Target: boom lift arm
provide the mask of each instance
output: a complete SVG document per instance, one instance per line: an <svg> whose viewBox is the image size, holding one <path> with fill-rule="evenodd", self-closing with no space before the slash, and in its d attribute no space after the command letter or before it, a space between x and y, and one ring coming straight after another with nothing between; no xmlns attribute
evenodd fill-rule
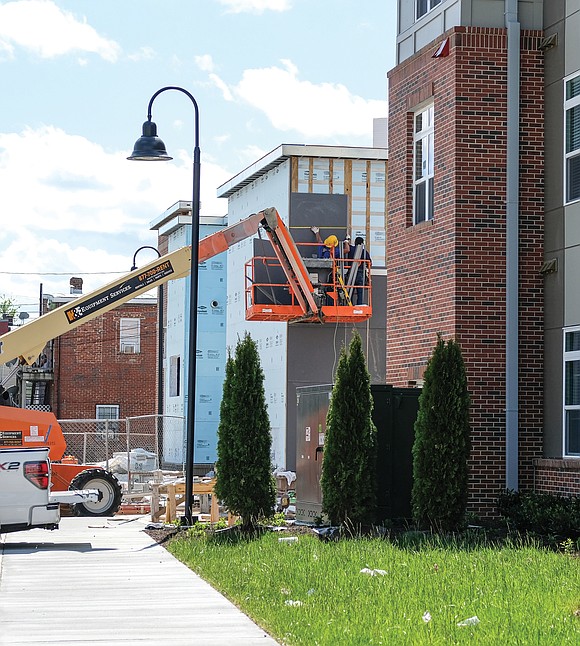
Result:
<svg viewBox="0 0 580 646"><path fill-rule="evenodd" d="M84 295L41 316L37 319L0 336L0 362L6 363L17 358L20 364L32 365L41 353L47 342L148 291L171 280L185 277L190 273L191 247L186 246L161 257L88 294ZM275 208L269 208L252 215L201 240L199 244L198 259L202 262L226 250L234 244L255 234L260 227L265 231L289 283L292 292L300 305L301 319L322 320L323 313L314 296L315 290L309 278L308 272L291 235Z"/></svg>

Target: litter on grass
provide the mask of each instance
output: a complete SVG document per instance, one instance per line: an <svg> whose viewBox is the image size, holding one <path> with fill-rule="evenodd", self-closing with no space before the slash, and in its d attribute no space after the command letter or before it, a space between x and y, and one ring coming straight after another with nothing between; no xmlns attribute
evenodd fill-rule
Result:
<svg viewBox="0 0 580 646"><path fill-rule="evenodd" d="M388 573L384 570L378 569L370 569L366 567L362 569L361 568L360 573L366 574L370 576L375 576L377 575L384 576Z"/></svg>
<svg viewBox="0 0 580 646"><path fill-rule="evenodd" d="M299 606L303 606L302 601L298 600L292 600L290 599L285 601L285 605L288 606L295 606L293 607Z"/></svg>
<svg viewBox="0 0 580 646"><path fill-rule="evenodd" d="M473 616L462 621L457 624L458 627L463 627L472 626L476 625L480 623L480 621L477 616Z"/></svg>
<svg viewBox="0 0 580 646"><path fill-rule="evenodd" d="M430 611L426 611L423 615L422 618L425 623L426 623L430 622L432 618L430 613L428 612Z"/></svg>

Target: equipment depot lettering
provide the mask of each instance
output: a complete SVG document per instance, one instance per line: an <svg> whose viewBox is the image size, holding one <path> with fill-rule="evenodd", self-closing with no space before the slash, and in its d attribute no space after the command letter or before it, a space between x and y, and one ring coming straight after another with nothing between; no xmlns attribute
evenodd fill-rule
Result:
<svg viewBox="0 0 580 646"><path fill-rule="evenodd" d="M151 286L163 278L175 272L170 261L164 261L137 275L130 278L119 285L115 285L85 301L64 311L69 324L75 322L87 315L98 311L129 295L135 295L145 289L150 289Z"/></svg>

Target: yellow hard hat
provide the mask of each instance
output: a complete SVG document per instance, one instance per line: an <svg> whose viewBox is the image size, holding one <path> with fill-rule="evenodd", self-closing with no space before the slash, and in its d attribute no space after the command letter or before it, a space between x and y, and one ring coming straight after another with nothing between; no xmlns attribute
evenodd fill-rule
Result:
<svg viewBox="0 0 580 646"><path fill-rule="evenodd" d="M325 239L324 242L325 246L330 247L336 247L338 244L338 240L336 236L335 235L331 235Z"/></svg>

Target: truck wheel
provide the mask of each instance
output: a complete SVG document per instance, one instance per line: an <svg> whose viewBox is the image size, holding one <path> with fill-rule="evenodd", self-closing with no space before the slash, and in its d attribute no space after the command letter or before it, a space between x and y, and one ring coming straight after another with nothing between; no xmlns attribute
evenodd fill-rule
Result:
<svg viewBox="0 0 580 646"><path fill-rule="evenodd" d="M86 501L71 505L74 515L79 516L112 516L117 512L121 504L122 497L122 493L120 485L116 477L108 471L96 468L83 471L73 478L68 490L96 489L102 494L97 502Z"/></svg>

